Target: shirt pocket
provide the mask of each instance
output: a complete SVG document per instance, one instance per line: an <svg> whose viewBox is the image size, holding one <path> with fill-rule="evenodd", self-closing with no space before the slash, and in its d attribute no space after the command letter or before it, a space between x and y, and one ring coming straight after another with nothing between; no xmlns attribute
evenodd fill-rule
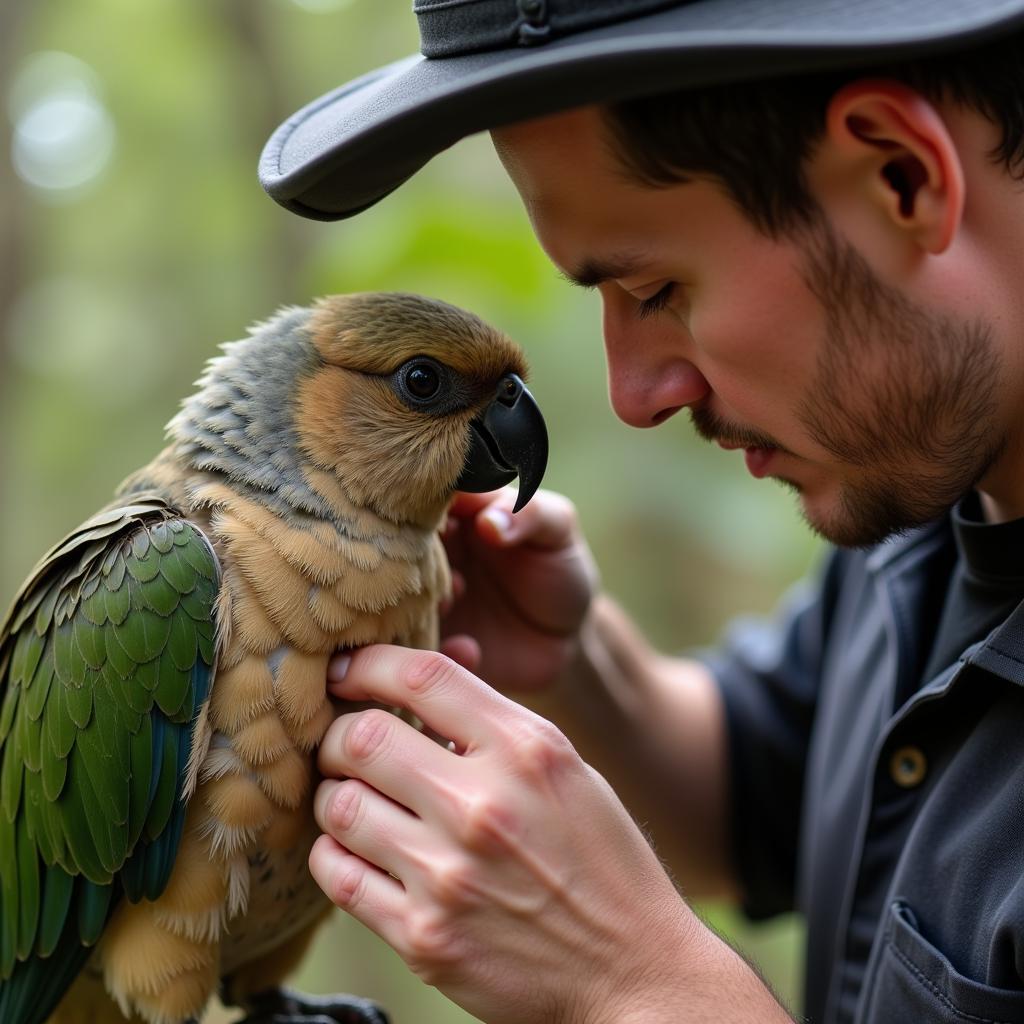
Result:
<svg viewBox="0 0 1024 1024"><path fill-rule="evenodd" d="M1000 989L970 979L957 972L949 960L920 934L914 914L904 901L895 901L889 907L882 947L877 957L873 978L869 978L861 1013L858 1018L860 1024L993 1024L1024 1024L1024 991Z"/></svg>

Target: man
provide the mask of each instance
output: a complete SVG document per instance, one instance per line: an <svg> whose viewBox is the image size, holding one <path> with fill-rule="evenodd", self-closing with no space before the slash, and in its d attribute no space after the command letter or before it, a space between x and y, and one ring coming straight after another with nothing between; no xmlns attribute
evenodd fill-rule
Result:
<svg viewBox="0 0 1024 1024"><path fill-rule="evenodd" d="M485 1021L782 1021L790 1019L751 969L690 912L607 782L642 820L688 896L735 896L757 917L796 907L809 919L806 1013L813 1022L1024 1021L1024 483L1024 306L1021 302L1024 134L1024 2L908 0L647 3L423 0L416 6L426 55L370 74L300 112L269 142L261 169L266 188L296 212L327 218L349 215L383 197L443 146L486 127L552 262L601 296L612 405L625 423L649 428L686 409L703 437L743 452L750 471L791 485L810 525L838 546L818 583L768 630L742 630L704 665L658 655L596 585L570 504L546 493L513 519L505 494L460 497L448 545L463 593L448 618L445 657L378 646L333 661L329 686L341 697L407 706L452 743L445 750L396 719L373 711L342 716L325 739L312 871L330 897L393 944L414 970ZM533 702L563 733L483 683Z"/></svg>

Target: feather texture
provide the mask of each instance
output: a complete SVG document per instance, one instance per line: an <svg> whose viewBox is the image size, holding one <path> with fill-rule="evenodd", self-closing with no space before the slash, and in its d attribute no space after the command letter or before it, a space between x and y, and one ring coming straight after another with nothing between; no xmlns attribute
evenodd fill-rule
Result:
<svg viewBox="0 0 1024 1024"><path fill-rule="evenodd" d="M4 664L0 824L0 1019L39 1024L48 1014L67 985L106 926L112 907L123 893L131 900L157 896L167 882L183 819L181 758L190 750L192 722L207 694L213 668L212 611L218 585L218 564L209 543L160 498L139 496L130 504L95 516L43 559L17 597L0 632L0 664ZM60 952L72 967L67 974L37 966ZM192 597L191 612L181 601Z"/></svg>
<svg viewBox="0 0 1024 1024"><path fill-rule="evenodd" d="M176 1024L199 1015L221 976L234 994L272 984L297 958L284 947L304 943L329 904L309 876L305 859L316 834L311 807L315 749L335 713L324 686L327 660L335 649L384 641L428 648L437 645L437 604L450 591L450 576L438 529L470 448L470 424L492 399L504 374L526 375L519 348L470 314L415 295L332 296L309 309L285 309L211 360L192 395L169 424L170 446L122 484L117 502L85 523L45 557L17 596L0 632L0 1020L31 1024L78 1024L138 1014L152 1024ZM438 406L409 404L397 381L404 363L427 357L451 387Z"/></svg>

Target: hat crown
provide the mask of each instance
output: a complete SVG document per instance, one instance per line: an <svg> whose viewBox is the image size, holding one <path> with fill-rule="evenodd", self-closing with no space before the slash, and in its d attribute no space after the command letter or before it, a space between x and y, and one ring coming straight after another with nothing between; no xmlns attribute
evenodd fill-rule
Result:
<svg viewBox="0 0 1024 1024"><path fill-rule="evenodd" d="M694 0L414 0L414 10L418 21L422 54L426 57L450 57L514 46L533 46L564 36L669 7L681 6Z"/></svg>

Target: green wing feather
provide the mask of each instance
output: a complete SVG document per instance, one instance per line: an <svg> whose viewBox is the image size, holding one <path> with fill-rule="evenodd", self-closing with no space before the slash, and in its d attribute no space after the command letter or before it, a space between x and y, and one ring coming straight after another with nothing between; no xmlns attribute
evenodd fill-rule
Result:
<svg viewBox="0 0 1024 1024"><path fill-rule="evenodd" d="M185 820L183 788L196 718L208 694L214 668L214 607L220 580L217 560L206 538L157 495L136 495L129 504L96 515L45 556L16 597L0 634L0 1020L43 1024L84 963L121 894L133 901L157 898L167 884Z"/></svg>

